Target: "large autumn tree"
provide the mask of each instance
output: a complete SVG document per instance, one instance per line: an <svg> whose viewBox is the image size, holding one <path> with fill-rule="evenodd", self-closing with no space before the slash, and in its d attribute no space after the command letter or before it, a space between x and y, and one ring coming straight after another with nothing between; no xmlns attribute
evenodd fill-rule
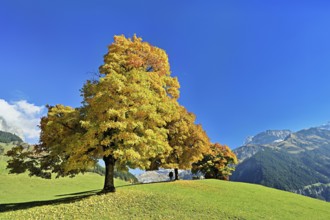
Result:
<svg viewBox="0 0 330 220"><path fill-rule="evenodd" d="M169 124L176 120L177 112L180 108L177 100L179 96L179 84L177 78L171 77L168 58L164 50L155 47L135 36L131 39L123 36L114 36L114 42L108 47L108 52L104 57L104 63L100 68L100 75L97 79L87 81L82 89L83 106L76 108L60 105L48 106L48 113L41 121L41 130L40 143L31 149L20 147L15 148L7 154L13 158L7 163L12 173L19 173L28 170L30 174L46 178L50 177L51 173L55 173L59 176L73 176L86 170L97 163L98 159L103 159L106 169L103 192L115 192L113 177L115 165L121 168L128 167L145 169L151 166L152 158L162 157L167 158L173 151L173 147L169 140L169 136L172 132Z"/></svg>

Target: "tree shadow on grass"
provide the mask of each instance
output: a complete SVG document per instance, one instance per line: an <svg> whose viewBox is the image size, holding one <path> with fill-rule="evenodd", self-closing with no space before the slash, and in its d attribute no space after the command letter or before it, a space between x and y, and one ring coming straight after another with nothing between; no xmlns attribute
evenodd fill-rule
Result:
<svg viewBox="0 0 330 220"><path fill-rule="evenodd" d="M79 192L64 194L54 195L57 197L65 197L56 199L39 201L33 201L17 203L12 203L0 204L0 213L4 212L22 210L40 206L50 205L65 204L75 202L98 194L101 190L100 189L96 190L92 190ZM141 183L122 185L120 186L116 186L116 188L134 186L138 185L155 184L167 182L171 182L169 181L161 181L157 182Z"/></svg>
<svg viewBox="0 0 330 220"><path fill-rule="evenodd" d="M91 194L94 195L101 190L89 190L91 191L86 191L73 193L63 194L56 195L56 197L72 196L85 195Z"/></svg>
<svg viewBox="0 0 330 220"><path fill-rule="evenodd" d="M40 206L49 205L63 204L75 202L89 197L97 194L100 190L89 190L91 191L86 191L73 193L56 195L56 197L65 197L63 198L55 199L51 200L37 201L33 201L17 203L12 203L0 204L0 213L4 212L20 210L27 209Z"/></svg>

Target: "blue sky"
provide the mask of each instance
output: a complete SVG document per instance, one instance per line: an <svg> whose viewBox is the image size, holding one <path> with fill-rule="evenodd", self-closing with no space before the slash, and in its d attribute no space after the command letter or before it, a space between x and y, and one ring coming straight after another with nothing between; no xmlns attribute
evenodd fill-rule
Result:
<svg viewBox="0 0 330 220"><path fill-rule="evenodd" d="M246 137L268 129L289 129L296 130L324 123L330 120L330 1L259 1L204 1L182 0L156 1L152 0L138 1L85 0L75 1L36 1L0 0L0 72L1 76L0 99L17 109L15 103L26 103L39 107L35 112L40 113L40 108L46 104L54 105L59 103L72 106L79 106L81 101L79 90L87 79L92 78L103 61L103 56L107 51L107 47L113 40L113 36L123 34L130 37L135 33L146 41L165 50L168 54L173 75L178 77L181 85L180 103L197 115L197 121L201 123L213 142L227 144L232 148L240 146Z"/></svg>

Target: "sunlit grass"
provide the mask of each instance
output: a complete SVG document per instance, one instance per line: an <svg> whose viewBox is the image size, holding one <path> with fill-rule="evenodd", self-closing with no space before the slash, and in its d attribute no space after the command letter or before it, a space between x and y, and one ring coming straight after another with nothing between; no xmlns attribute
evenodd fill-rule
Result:
<svg viewBox="0 0 330 220"><path fill-rule="evenodd" d="M63 178L48 180L32 177L25 174L19 175L9 175L4 169L7 159L0 156L0 219L134 219L314 219L329 219L330 213L330 203L291 193L256 185L215 180L181 181L149 184L131 185L123 181L116 180L117 192L104 195L95 195L102 189L104 178L98 174L88 173L72 178Z"/></svg>
<svg viewBox="0 0 330 220"><path fill-rule="evenodd" d="M66 197L78 192L93 191L100 191L103 186L104 177L97 174L91 173L85 173L87 174L77 176L73 178L68 177L49 180L45 179L41 179L36 177L30 177L26 174L15 175L6 174L0 175L0 204L6 203L25 202L32 201L49 200L62 198ZM116 185L120 185L129 184L125 182L120 180L115 180Z"/></svg>
<svg viewBox="0 0 330 220"><path fill-rule="evenodd" d="M161 183L119 186L116 193L112 193L104 195L94 195L89 197L70 200L61 203L43 204L29 204L21 210L16 204L17 211L8 211L8 206L5 212L0 214L0 219L327 219L330 215L330 204L322 201L290 193L256 185L215 180L201 180L197 181L181 181ZM80 182L85 178L90 178L87 176L81 176ZM44 191L35 189L38 192L42 193ZM81 191L77 189L76 192Z"/></svg>

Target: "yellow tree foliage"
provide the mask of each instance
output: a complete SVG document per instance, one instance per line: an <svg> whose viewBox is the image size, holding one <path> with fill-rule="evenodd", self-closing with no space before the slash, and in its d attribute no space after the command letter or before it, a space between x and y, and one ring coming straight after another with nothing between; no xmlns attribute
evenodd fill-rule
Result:
<svg viewBox="0 0 330 220"><path fill-rule="evenodd" d="M61 105L57 105L52 107L48 106L48 112L47 116L42 118L40 124L41 131L40 138L40 144L27 148L20 146L15 147L7 154L13 158L7 163L11 173L21 173L27 170L29 171L30 175L33 175L45 178L50 178L52 173L56 173L57 177L72 176L80 172L84 172L88 168L97 162L97 158L85 153L85 147L82 143L82 140L84 131L79 122L81 117L79 109L75 109ZM91 157L90 161L85 159L86 156Z"/></svg>
<svg viewBox="0 0 330 220"><path fill-rule="evenodd" d="M192 163L196 162L202 159L204 154L208 152L210 143L208 137L203 129L201 125L194 124L196 118L194 114L189 112L182 106L178 106L178 110L176 112L173 116L173 120L166 125L169 131L168 136L168 141L172 149L169 155L161 155L156 158L151 158L152 162L150 170L157 169L160 167L167 168L175 168L175 179L178 180L178 169L191 169Z"/></svg>
<svg viewBox="0 0 330 220"><path fill-rule="evenodd" d="M201 125L194 123L196 118L194 114L187 111L184 107L180 106L178 113L179 113L179 117L172 121L168 124L169 132L169 143L172 148L171 154L167 158L167 163L173 163L177 168L184 169L190 169L193 162L197 161L203 158L204 153L208 152L208 147L210 143L208 137L203 129Z"/></svg>
<svg viewBox="0 0 330 220"><path fill-rule="evenodd" d="M237 164L237 158L235 154L234 154L228 146L219 144L220 143L215 143L210 146L210 149L208 153L205 153L203 159L193 164L193 169L191 170L195 173L199 171L203 173L205 176L205 178L212 178L225 180L229 180L229 176L231 175L234 170L233 164Z"/></svg>
<svg viewBox="0 0 330 220"><path fill-rule="evenodd" d="M169 129L167 125L172 121L178 109L179 85L177 78L170 77L170 68L167 55L164 50L155 47L135 36L131 39L123 36L114 36L114 42L108 47L108 52L104 57L104 63L100 68L101 75L98 79L87 81L81 90L84 100L82 106L76 109L59 105L48 108L48 115L41 120L41 130L40 143L24 158L30 162L24 164L23 149L16 149L11 152L12 159L10 163L12 167L18 164L25 165L32 175L43 176L45 171L55 172L59 176L72 175L85 171L88 166L96 163L98 159L103 159L106 167L106 173L103 192L115 192L113 181L114 166L123 167L139 168L144 169L150 166L150 158L154 158L160 155L169 155L172 150L168 140Z"/></svg>

